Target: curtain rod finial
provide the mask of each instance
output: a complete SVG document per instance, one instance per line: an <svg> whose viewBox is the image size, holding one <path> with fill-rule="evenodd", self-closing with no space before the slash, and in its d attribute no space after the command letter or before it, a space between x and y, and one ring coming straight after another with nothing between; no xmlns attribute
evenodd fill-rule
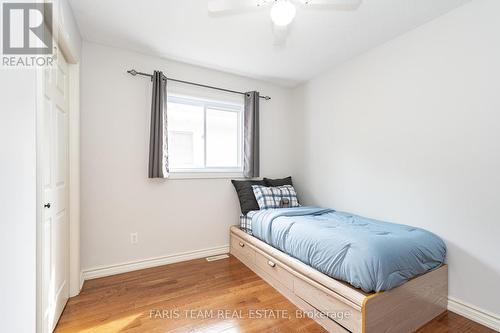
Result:
<svg viewBox="0 0 500 333"><path fill-rule="evenodd" d="M127 72L132 75L135 76L137 75L137 71L133 69L132 70L128 70Z"/></svg>

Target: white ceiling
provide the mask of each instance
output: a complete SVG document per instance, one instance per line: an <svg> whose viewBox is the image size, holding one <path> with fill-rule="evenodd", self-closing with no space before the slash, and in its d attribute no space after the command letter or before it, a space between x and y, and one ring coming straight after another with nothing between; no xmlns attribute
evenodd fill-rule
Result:
<svg viewBox="0 0 500 333"><path fill-rule="evenodd" d="M286 46L278 47L273 45L272 26L267 8L226 16L214 16L207 13L207 0L70 0L75 15L84 40L90 41L181 61L270 81L283 85L292 86L309 79L326 69L343 62L373 47L381 44L461 5L470 0L364 0L359 9L355 12L298 8L295 20L292 24Z"/></svg>

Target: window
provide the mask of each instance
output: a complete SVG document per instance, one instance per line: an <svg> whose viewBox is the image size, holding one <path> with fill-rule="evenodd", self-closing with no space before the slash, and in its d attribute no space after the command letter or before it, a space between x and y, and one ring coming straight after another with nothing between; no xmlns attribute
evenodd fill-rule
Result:
<svg viewBox="0 0 500 333"><path fill-rule="evenodd" d="M195 173L199 174L206 173L242 173L243 121L243 104L220 102L190 97L169 95L167 103L169 159L169 165L171 173Z"/></svg>

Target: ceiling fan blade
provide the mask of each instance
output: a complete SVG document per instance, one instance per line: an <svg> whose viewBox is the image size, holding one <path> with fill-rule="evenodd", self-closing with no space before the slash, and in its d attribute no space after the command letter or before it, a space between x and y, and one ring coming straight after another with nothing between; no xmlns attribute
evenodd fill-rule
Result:
<svg viewBox="0 0 500 333"><path fill-rule="evenodd" d="M262 7L266 6L273 2L273 0L208 0L208 9L209 13L215 14L219 14L232 13L241 11L249 9L258 9Z"/></svg>
<svg viewBox="0 0 500 333"><path fill-rule="evenodd" d="M283 26L273 25L273 37L274 35L273 44L275 46L285 46L289 33L289 26Z"/></svg>
<svg viewBox="0 0 500 333"><path fill-rule="evenodd" d="M356 10L361 4L363 0L294 0L300 3L305 7L318 8L328 8L336 10Z"/></svg>

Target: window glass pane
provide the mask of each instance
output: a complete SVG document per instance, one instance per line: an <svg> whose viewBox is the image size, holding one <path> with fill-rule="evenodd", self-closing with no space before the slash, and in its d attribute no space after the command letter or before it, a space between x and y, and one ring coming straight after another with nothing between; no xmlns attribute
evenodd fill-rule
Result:
<svg viewBox="0 0 500 333"><path fill-rule="evenodd" d="M239 125L239 116L238 112L232 111L227 111L208 108L206 112L206 148L207 160L206 158L207 167L229 167L233 168L239 166L239 152L238 148L239 142L239 133L238 129Z"/></svg>
<svg viewBox="0 0 500 333"><path fill-rule="evenodd" d="M177 102L168 102L167 108L168 122L169 167L174 168L204 168L204 110L203 106L194 105Z"/></svg>

